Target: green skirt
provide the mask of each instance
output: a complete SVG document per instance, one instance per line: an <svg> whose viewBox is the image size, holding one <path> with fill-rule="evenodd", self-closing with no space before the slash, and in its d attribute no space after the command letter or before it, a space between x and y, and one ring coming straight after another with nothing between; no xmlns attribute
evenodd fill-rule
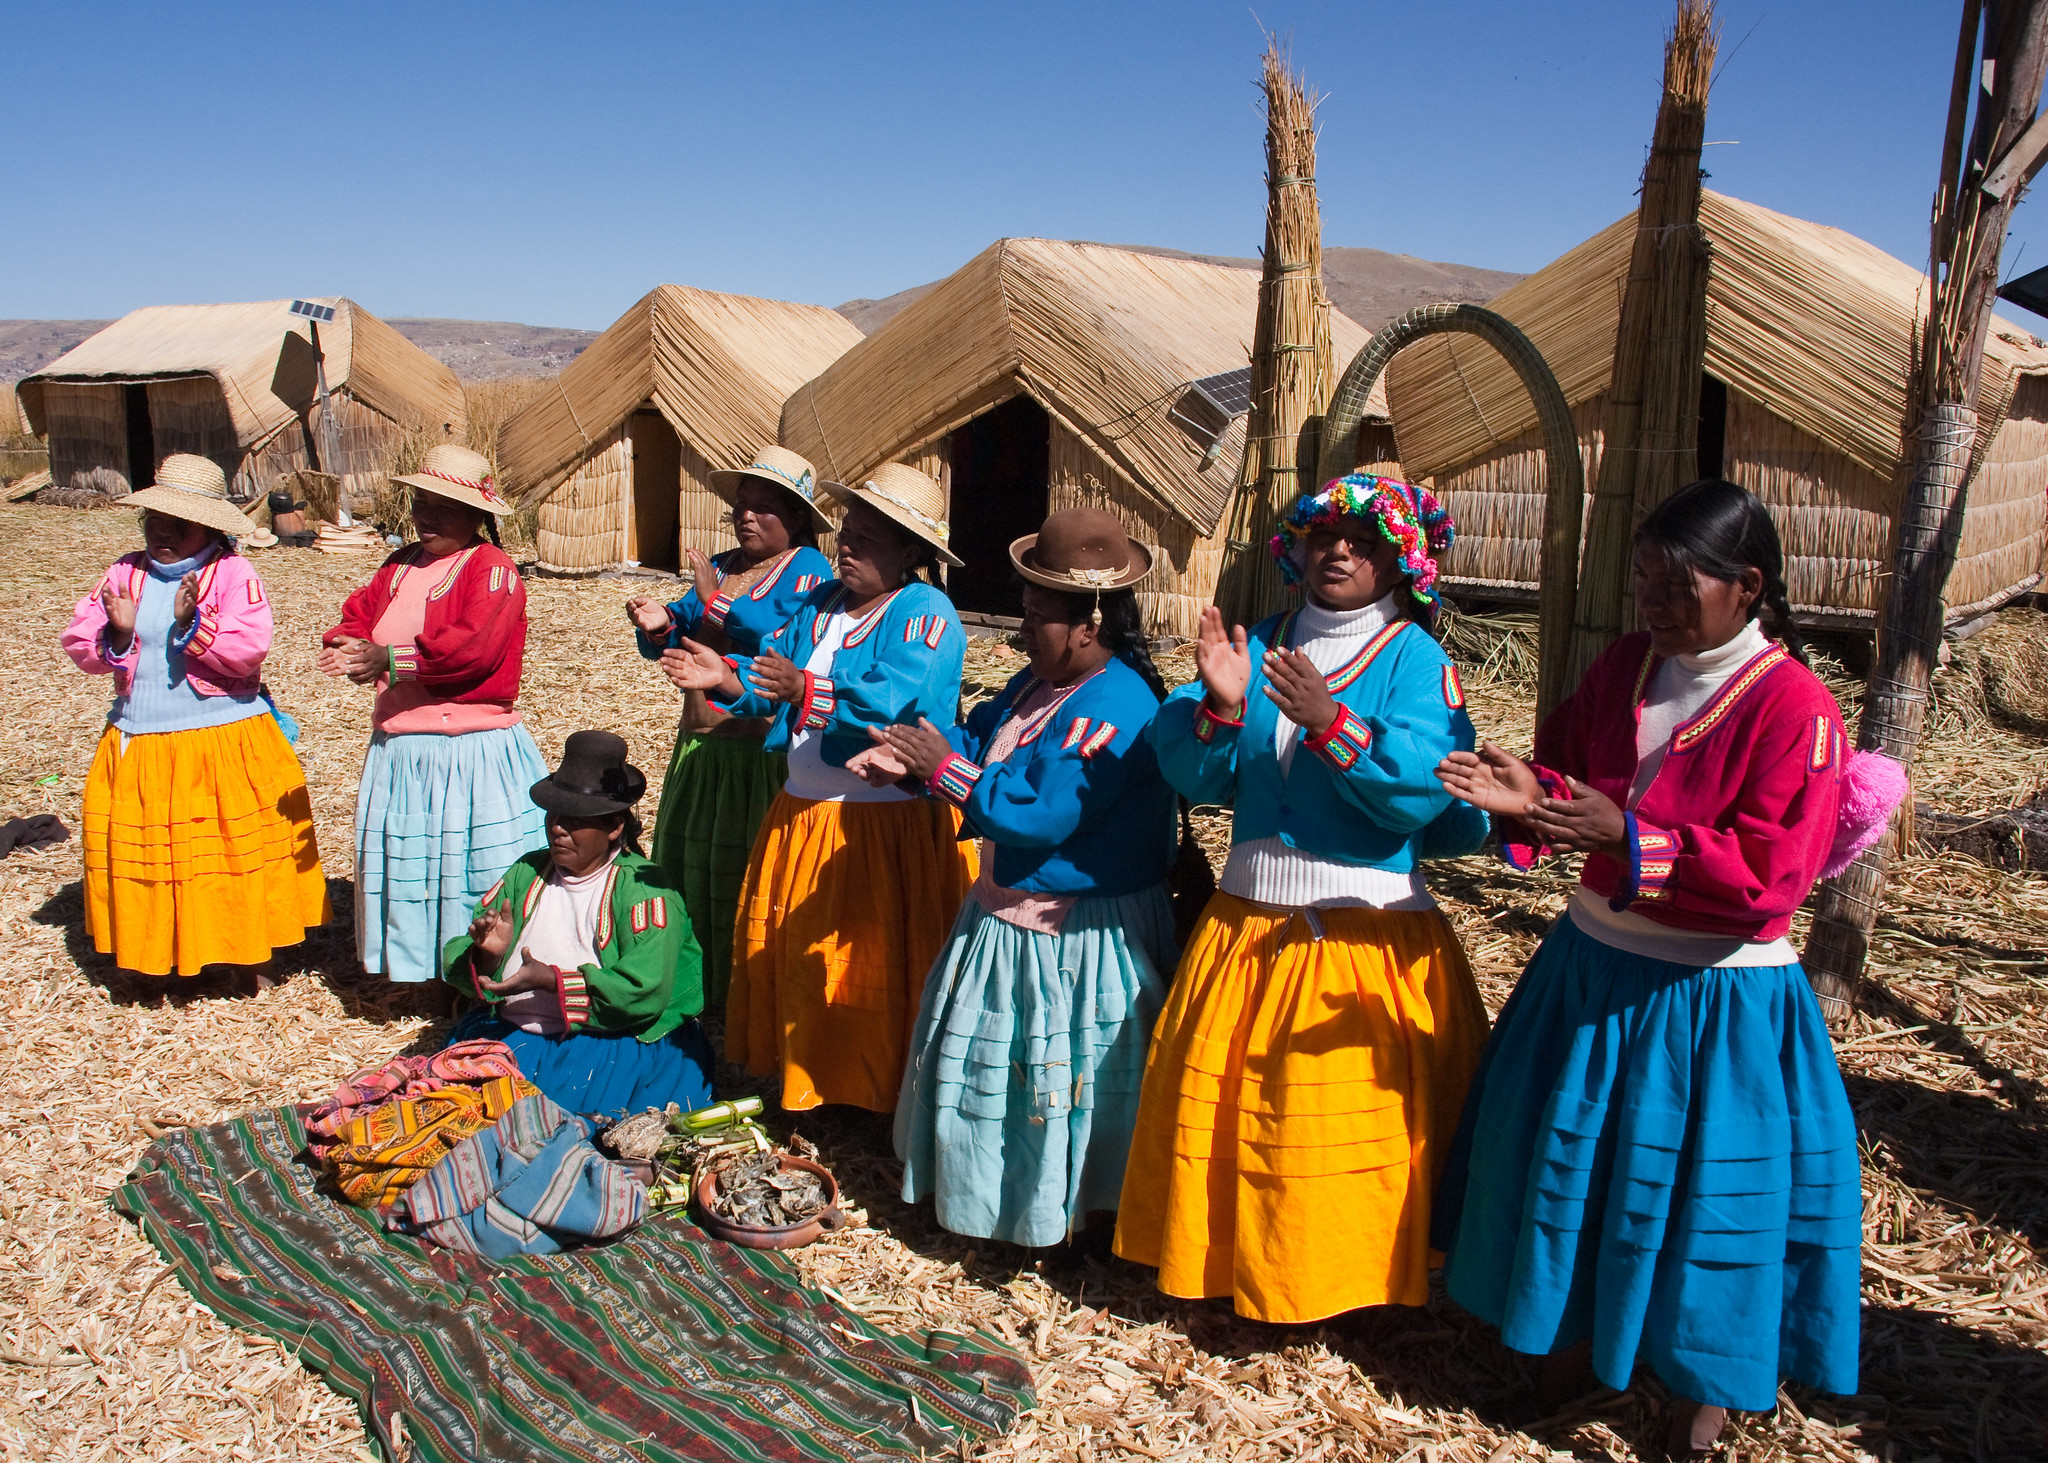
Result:
<svg viewBox="0 0 2048 1463"><path fill-rule="evenodd" d="M787 755L768 751L752 739L696 733L679 736L664 782L652 840L652 857L677 880L702 954L706 1007L722 1007L727 992L740 894L755 836L767 811L786 779Z"/></svg>

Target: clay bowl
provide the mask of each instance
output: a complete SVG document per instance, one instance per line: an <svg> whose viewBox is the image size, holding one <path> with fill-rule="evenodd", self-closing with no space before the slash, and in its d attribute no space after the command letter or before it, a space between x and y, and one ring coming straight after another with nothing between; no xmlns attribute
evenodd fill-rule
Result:
<svg viewBox="0 0 2048 1463"><path fill-rule="evenodd" d="M777 1227L760 1227L738 1224L713 1212L715 1174L708 1170L698 1177L694 1196L697 1221L708 1234L743 1247L762 1249L793 1249L809 1244L827 1230L841 1228L847 1222L837 1207L839 1192L832 1174L816 1162L784 1154L779 1165L783 1171L800 1170L816 1175L822 1182L827 1204L819 1213L799 1223Z"/></svg>

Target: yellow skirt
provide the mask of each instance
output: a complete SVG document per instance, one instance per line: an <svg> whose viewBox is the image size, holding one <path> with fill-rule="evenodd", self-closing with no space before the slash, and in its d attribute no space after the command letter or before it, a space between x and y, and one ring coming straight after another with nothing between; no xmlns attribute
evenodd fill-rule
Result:
<svg viewBox="0 0 2048 1463"><path fill-rule="evenodd" d="M82 799L86 927L97 949L125 969L149 975L195 975L210 964L259 965L275 950L302 942L308 929L326 923L331 914L303 770L270 714L215 727L128 737L109 725L97 748Z"/></svg>
<svg viewBox="0 0 2048 1463"><path fill-rule="evenodd" d="M1122 1195L1115 1250L1129 1260L1158 1267L1160 1290L1184 1298L1233 1296L1238 1313L1261 1321L1298 1324L1377 1304L1424 1305L1428 1294L1430 1199L1485 1038L1488 1021L1460 945L1440 913L1343 909L1315 911L1321 938L1306 913L1279 912L1218 892L1204 911L1154 1032Z"/></svg>
<svg viewBox="0 0 2048 1463"><path fill-rule="evenodd" d="M896 1105L924 981L976 876L973 854L956 840L961 820L954 808L921 798L881 804L808 801L784 792L777 794L756 838L740 899L732 977L726 1005L726 1057L759 1077L781 1070L783 1108L796 1111L834 1102L889 1113Z"/></svg>

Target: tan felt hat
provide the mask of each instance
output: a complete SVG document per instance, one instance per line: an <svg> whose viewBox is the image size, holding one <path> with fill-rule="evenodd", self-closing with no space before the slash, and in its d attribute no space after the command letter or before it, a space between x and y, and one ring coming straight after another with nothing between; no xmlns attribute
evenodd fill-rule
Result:
<svg viewBox="0 0 2048 1463"><path fill-rule="evenodd" d="M1038 533L1017 538L1008 550L1016 571L1030 583L1062 591L1083 593L1128 588L1143 580L1153 568L1153 550L1128 535L1119 519L1105 510L1078 506L1052 514L1043 523Z"/></svg>
<svg viewBox="0 0 2048 1463"><path fill-rule="evenodd" d="M818 484L812 464L795 452L770 444L757 451L750 466L737 469L717 469L708 474L711 492L729 504L734 502L740 482L750 477L760 479L797 497L808 508L818 531L829 532L835 526L816 497Z"/></svg>
<svg viewBox="0 0 2048 1463"><path fill-rule="evenodd" d="M944 490L938 483L920 471L903 464L885 463L858 487L825 480L820 486L825 493L846 503L862 502L937 549L940 560L953 567L963 567L965 563L948 548L950 533L945 517L946 507Z"/></svg>
<svg viewBox="0 0 2048 1463"><path fill-rule="evenodd" d="M393 480L467 505L495 515L511 514L513 506L498 494L489 459L468 448L451 444L435 446L427 452L419 469L414 473L397 477Z"/></svg>
<svg viewBox="0 0 2048 1463"><path fill-rule="evenodd" d="M267 530L261 529L241 540L240 547L263 549L277 546L280 541L277 535Z"/></svg>
<svg viewBox="0 0 2048 1463"><path fill-rule="evenodd" d="M220 466L207 457L184 453L168 455L157 469L154 484L121 500L123 505L158 512L200 524L239 539L256 533L257 525L227 499L227 481Z"/></svg>

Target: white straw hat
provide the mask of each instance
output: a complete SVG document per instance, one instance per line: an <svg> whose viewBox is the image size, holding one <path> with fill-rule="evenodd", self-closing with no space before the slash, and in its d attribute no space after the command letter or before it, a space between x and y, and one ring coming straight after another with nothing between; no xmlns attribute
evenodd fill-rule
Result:
<svg viewBox="0 0 2048 1463"><path fill-rule="evenodd" d="M817 481L813 465L795 452L770 444L758 450L749 466L737 469L717 469L708 474L711 492L729 504L733 503L741 481L749 477L758 478L797 497L808 508L818 531L829 532L835 526L816 499Z"/></svg>
<svg viewBox="0 0 2048 1463"><path fill-rule="evenodd" d="M239 539L257 532L257 525L227 499L227 483L222 467L207 457L181 453L167 456L157 469L154 484L123 499L123 505L158 512L200 524Z"/></svg>
<svg viewBox="0 0 2048 1463"><path fill-rule="evenodd" d="M504 515L513 512L513 506L498 494L490 463L483 455L463 446L440 445L429 449L416 473L395 477L394 481L453 500L495 515Z"/></svg>
<svg viewBox="0 0 2048 1463"><path fill-rule="evenodd" d="M936 481L916 469L900 463L884 463L858 487L829 481L820 484L826 493L844 502L862 502L937 549L939 558L952 567L962 567L965 563L948 548L950 532L946 519L945 491Z"/></svg>

